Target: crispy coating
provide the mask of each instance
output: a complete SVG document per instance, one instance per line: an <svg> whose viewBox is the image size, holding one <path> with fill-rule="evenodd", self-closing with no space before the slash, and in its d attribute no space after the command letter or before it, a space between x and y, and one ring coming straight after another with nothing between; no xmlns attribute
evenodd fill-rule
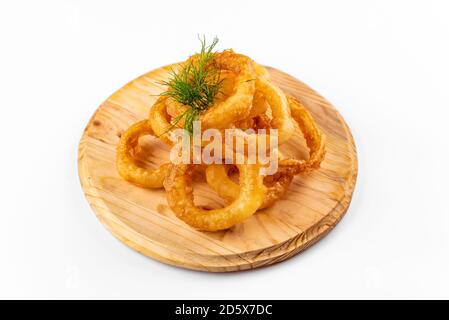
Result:
<svg viewBox="0 0 449 320"><path fill-rule="evenodd" d="M253 119L261 115L264 115L269 107L269 105L261 91L255 90L249 115L246 119L237 121L234 123L230 123L228 127L232 127L246 129L252 127L249 123L253 123ZM233 94L233 91L235 83L235 73L227 71L221 71L222 87L216 98L216 103L224 101ZM175 119L188 110L188 106L180 104L171 98L170 97L166 99L166 113L171 119ZM184 125L184 119L182 117L175 125L181 129Z"/></svg>
<svg viewBox="0 0 449 320"><path fill-rule="evenodd" d="M246 119L235 122L229 125L229 128L238 128L244 130L251 128L258 129L262 128L267 129L271 128L271 126L267 125L271 120L266 114L269 107L268 103L260 91L256 90L254 95L252 104L249 116Z"/></svg>
<svg viewBox="0 0 449 320"><path fill-rule="evenodd" d="M230 202L237 198L240 192L240 186L229 178L228 173L232 166L217 164L211 164L206 169L206 180L209 186L217 192L219 196L226 200L225 201ZM258 209L263 209L272 205L286 193L291 182L294 176L284 173L276 174L272 176L266 176L264 179L264 183L266 190L264 200Z"/></svg>
<svg viewBox="0 0 449 320"><path fill-rule="evenodd" d="M286 159L279 161L279 170L289 174L290 175L295 175L301 173L308 173L313 170L319 168L321 163L323 160L326 152L325 147L325 137L317 125L312 116L309 112L298 100L291 96L288 96L289 107L290 107L292 117L297 123L303 134L309 149L309 160Z"/></svg>
<svg viewBox="0 0 449 320"><path fill-rule="evenodd" d="M269 79L270 79L270 75L267 69L263 66L254 62L254 64L253 65L257 76L259 77L263 77Z"/></svg>
<svg viewBox="0 0 449 320"><path fill-rule="evenodd" d="M164 179L168 169L168 164L164 164L156 169L151 169L140 167L131 154L132 149L137 147L139 138L145 135L153 135L153 131L149 125L147 119L134 124L123 133L117 148L116 166L119 173L122 178L141 187L148 188L162 188Z"/></svg>
<svg viewBox="0 0 449 320"><path fill-rule="evenodd" d="M280 88L275 85L267 78L258 76L256 80L256 90L261 92L263 95L265 100L269 103L272 115L271 127L278 130L278 143L281 144L285 142L293 135L295 128L294 123L291 116L288 101L284 93Z"/></svg>
<svg viewBox="0 0 449 320"><path fill-rule="evenodd" d="M305 174L319 167L325 155L325 139L321 132L318 128L313 118L304 106L293 97L289 96L287 98L293 119L295 119L305 138L310 153L309 160L284 159L279 162L279 170L275 175L264 177L264 183L267 187L267 191L263 202L259 209L269 207L286 193L294 175L301 173ZM228 171L231 167L223 165L215 164L207 167L206 172L206 179L209 185L224 199L229 202L236 198L240 190L240 186L229 178Z"/></svg>
<svg viewBox="0 0 449 320"><path fill-rule="evenodd" d="M265 114L265 113L269 107L269 105L264 96L262 92L258 90L256 90L253 97L252 105L250 113L248 117L249 118L251 119L260 115Z"/></svg>
<svg viewBox="0 0 449 320"><path fill-rule="evenodd" d="M231 81L224 81L224 94L218 94L216 102L201 114L200 118L203 130L210 128L222 129L227 128L233 123L247 118L250 114L255 88L256 73L254 69L254 64L252 60L246 56L236 53L231 50L226 50L219 53L215 53L210 63L222 72L225 79L229 78ZM170 99L168 111L170 115L176 116L183 113L188 107ZM197 57L194 54L188 61Z"/></svg>
<svg viewBox="0 0 449 320"><path fill-rule="evenodd" d="M259 174L260 165L238 165L240 176L240 191L235 199L227 206L223 208L208 210L200 208L194 205L192 182L192 171L193 165L185 164L176 165L172 164L164 182L164 186L167 192L167 197L168 203L171 208L179 218L191 226L197 229L207 231L214 231L227 229L238 223L242 222L256 212L264 200L266 190L263 183L263 179Z"/></svg>
<svg viewBox="0 0 449 320"><path fill-rule="evenodd" d="M148 121L156 136L164 142L169 145L173 144L169 136L169 133L173 126L168 119L168 115L166 111L166 105L167 97L162 96L158 98L158 99L151 108L149 113L149 117Z"/></svg>
<svg viewBox="0 0 449 320"><path fill-rule="evenodd" d="M165 97L160 97L151 108L149 113L149 117L148 121L153 130L155 135L164 142L169 145L173 145L173 142L170 138L170 133L174 126L170 123L169 118L170 118L167 112L167 102L169 98ZM211 142L205 141L201 141L203 147ZM224 137L224 129L221 129L222 134Z"/></svg>
<svg viewBox="0 0 449 320"><path fill-rule="evenodd" d="M263 67L254 63L257 74L256 83L256 90L253 99L252 109L249 117L242 121L234 123L234 127L245 129L249 127L262 129L268 129L266 134L248 134L241 133L252 143L258 143L264 141L267 148L270 146L269 139L270 129L277 129L278 133L278 143L279 145L289 140L295 131L295 127L289 106L289 102L286 96L282 90L270 81L267 70ZM269 105L270 117L267 117Z"/></svg>
<svg viewBox="0 0 449 320"><path fill-rule="evenodd" d="M200 118L204 129L211 128L218 128L216 129L228 128L229 124L247 118L249 115L255 90L255 84L252 80L256 78L256 74L254 68L252 60L246 56L234 53L231 49L214 55L213 62L219 69L231 71L237 74L234 80L235 84L233 92L226 100L212 105Z"/></svg>

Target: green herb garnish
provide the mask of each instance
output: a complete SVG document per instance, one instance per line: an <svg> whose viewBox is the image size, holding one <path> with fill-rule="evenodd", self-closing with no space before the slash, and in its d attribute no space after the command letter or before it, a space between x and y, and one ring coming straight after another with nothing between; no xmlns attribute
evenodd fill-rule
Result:
<svg viewBox="0 0 449 320"><path fill-rule="evenodd" d="M182 119L184 119L184 129L192 133L193 129L193 121L197 120L201 112L210 107L214 102L216 94L219 92L222 84L220 77L220 70L211 63L214 54L213 50L218 42L218 38L214 38L213 43L207 46L205 36L201 40L201 51L197 54L185 65L178 71L172 69L169 80L160 82L160 84L167 86L168 90L160 95L169 97L180 103L189 107L186 112L175 118L170 122L174 126Z"/></svg>

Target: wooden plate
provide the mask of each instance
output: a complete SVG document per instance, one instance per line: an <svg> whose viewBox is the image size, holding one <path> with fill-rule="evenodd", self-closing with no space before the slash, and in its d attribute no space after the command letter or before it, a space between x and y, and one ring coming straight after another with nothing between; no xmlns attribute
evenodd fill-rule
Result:
<svg viewBox="0 0 449 320"><path fill-rule="evenodd" d="M115 167L116 146L122 132L135 122L147 117L151 106L163 88L157 82L168 77L169 67L163 67L148 73L132 81L114 93L99 107L88 124L79 145L79 175L86 197L97 216L112 234L129 246L145 255L169 264L191 269L215 272L235 271L256 268L282 261L309 247L324 236L336 225L346 212L350 203L357 175L357 159L354 142L348 127L334 107L305 84L278 70L269 68L273 81L285 91L299 99L311 112L327 138L327 154L319 170L305 177L296 176L286 196L270 208L260 211L244 222L228 230L219 232L200 232L190 227L177 218L168 207L164 190L148 190L137 187L120 178ZM167 161L169 148L154 138L145 137L138 155L145 165L153 166ZM196 183L195 188L195 203L211 207L223 206L223 201L204 183ZM296 136L280 148L285 153L297 157L307 157L307 148L299 131Z"/></svg>

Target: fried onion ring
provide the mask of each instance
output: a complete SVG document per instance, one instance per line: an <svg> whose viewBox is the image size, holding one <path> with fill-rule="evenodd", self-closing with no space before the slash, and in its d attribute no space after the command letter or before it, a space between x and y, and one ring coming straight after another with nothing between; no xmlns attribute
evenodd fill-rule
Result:
<svg viewBox="0 0 449 320"><path fill-rule="evenodd" d="M123 133L118 144L116 162L118 173L124 179L144 188L165 188L168 204L178 218L197 230L212 231L225 230L247 219L258 210L271 206L286 193L295 175L309 172L320 167L325 155L325 138L309 111L295 98L287 95L271 81L269 70L246 56L227 50L219 53L211 51L217 40L208 47L202 40L202 50L179 65L183 72L161 82L169 90L161 94L149 111L149 118L134 124ZM189 147L193 161L166 163L155 169L149 169L142 165L137 158L140 136L152 135L173 146L181 133L173 129L184 128L185 122L191 136L181 135L190 139ZM194 204L193 183L197 180L205 180L227 204L221 209L208 209ZM303 135L310 153L307 159L282 159L277 147L290 139L299 127ZM221 139L211 130L206 137L201 137L201 146L194 145L199 139L191 133L193 120L201 121L201 131L217 129L221 134ZM277 173L264 176L263 169L271 168L278 159ZM236 183L230 175L231 170L238 170L239 179ZM269 149L270 157L268 161L258 152ZM224 158L226 163L240 163L236 165L220 164L210 164ZM205 152L206 157L198 158L198 151ZM181 157L190 151L181 149ZM185 105L177 101L182 101L192 105ZM253 159L255 150L257 158ZM278 135L272 135L276 130Z"/></svg>
<svg viewBox="0 0 449 320"><path fill-rule="evenodd" d="M238 165L240 176L240 192L233 202L224 208L208 210L200 208L194 205L192 182L192 164L171 164L164 185L167 192L167 197L168 203L171 208L179 218L191 226L197 229L207 231L215 231L227 229L238 223L246 219L256 212L264 200L266 189L263 184L263 180L259 173L260 165Z"/></svg>
<svg viewBox="0 0 449 320"><path fill-rule="evenodd" d="M267 119L266 113L269 107L268 103L260 91L256 90L254 94L251 108L249 116L246 119L235 122L229 125L229 128L237 128L245 130L251 128L256 129L257 125L257 119L263 118ZM262 127L268 129L268 126ZM168 112L168 106L167 109Z"/></svg>
<svg viewBox="0 0 449 320"><path fill-rule="evenodd" d="M253 97L252 105L250 113L248 117L249 118L253 118L260 115L265 113L269 106L269 105L264 96L262 92L258 90L256 90Z"/></svg>
<svg viewBox="0 0 449 320"><path fill-rule="evenodd" d="M266 77L257 77L256 82L256 90L260 91L263 95L267 102L269 103L272 115L271 127L278 130L278 141L280 145L285 142L293 135L295 128L294 123L291 117L289 105L287 98L281 89L275 85Z"/></svg>
<svg viewBox="0 0 449 320"><path fill-rule="evenodd" d="M270 75L267 69L263 66L254 62L254 66L253 64L256 73L258 77L264 77L268 79L270 78Z"/></svg>
<svg viewBox="0 0 449 320"><path fill-rule="evenodd" d="M148 118L149 123L153 129L155 135L164 142L169 145L173 145L173 142L170 137L171 130L173 129L173 124L170 123L168 119L169 117L167 113L167 107L166 103L169 98L161 96L155 103L150 110L149 115L149 120ZM211 142L205 141L200 141L203 146L208 144ZM221 129L222 134L224 137L224 129Z"/></svg>
<svg viewBox="0 0 449 320"><path fill-rule="evenodd" d="M257 99L260 100L264 100L269 103L271 114L271 119L267 134L247 134L243 132L239 133L250 143L258 143L265 140L265 146L269 148L269 136L270 128L278 130L278 144L282 144L290 139L295 130L294 120L292 118L288 99L282 90L271 82L268 77L268 72L264 67L258 66L260 75L256 79L256 93L263 95ZM237 124L237 127L244 127L243 125ZM266 112L264 114L266 117ZM265 69L266 75L264 72Z"/></svg>
<svg viewBox="0 0 449 320"><path fill-rule="evenodd" d="M289 95L287 98L293 119L295 119L305 138L310 153L308 160L285 159L279 161L279 170L275 175L265 177L264 182L267 187L266 195L260 209L268 207L285 194L292 180L294 175L301 173L309 173L311 170L319 168L320 164L324 158L325 154L325 139L311 115L307 110L299 101ZM231 180L228 175L228 170L232 167L221 165L209 165L206 170L206 178L207 182L221 197L227 201L232 201L239 193L240 188L238 184Z"/></svg>
<svg viewBox="0 0 449 320"><path fill-rule="evenodd" d="M220 197L226 200L224 201L230 202L237 198L240 192L240 186L229 178L228 173L232 167L230 166L218 164L211 164L206 169L206 180L209 186L217 192ZM289 186L293 178L293 175L289 175L285 173L278 173L272 176L266 176L263 180L267 190L264 199L264 200L258 209L263 209L272 205L287 192Z"/></svg>
<svg viewBox="0 0 449 320"><path fill-rule="evenodd" d="M233 87L230 95L223 99L219 99L211 106L200 115L200 119L203 130L210 128L223 129L228 127L234 122L248 118L251 108L253 97L255 90L255 85L256 73L254 69L254 63L249 57L236 53L231 50L226 50L220 53L215 53L210 63L213 67L226 73L236 74L233 78ZM173 100L170 100L170 114L174 108L178 110L176 114L181 114L190 107ZM197 56L195 55L187 60L195 60Z"/></svg>
<svg viewBox="0 0 449 320"><path fill-rule="evenodd" d="M166 105L167 97L160 96L151 108L149 113L149 117L148 121L156 136L168 145L172 145L173 143L169 136L169 133L173 126L168 119L168 115L166 111Z"/></svg>
<svg viewBox="0 0 449 320"><path fill-rule="evenodd" d="M122 135L119 143L117 147L117 153L116 164L118 172L122 178L139 186L146 188L163 188L163 181L168 170L168 163L160 166L159 168L153 169L144 168L138 165L131 154L132 149L137 147L139 138L145 135L153 135L153 131L147 120L143 120L134 124L125 131Z"/></svg>
<svg viewBox="0 0 449 320"><path fill-rule="evenodd" d="M312 116L309 112L298 100L291 96L288 96L289 107L290 107L292 117L297 123L302 132L309 150L309 160L286 159L279 161L279 169L291 175L295 175L301 173L308 173L314 169L318 169L324 158L326 152L325 147L325 137L316 124Z"/></svg>
<svg viewBox="0 0 449 320"><path fill-rule="evenodd" d="M226 70L220 70L220 78L221 84L219 92L215 96L214 102L217 103L225 101L227 98L233 94L236 83L236 73ZM186 105L178 103L171 97L166 100L167 113L171 118L175 118L181 115L189 109L190 107ZM182 127L184 126L184 119L181 119L177 124L177 126Z"/></svg>

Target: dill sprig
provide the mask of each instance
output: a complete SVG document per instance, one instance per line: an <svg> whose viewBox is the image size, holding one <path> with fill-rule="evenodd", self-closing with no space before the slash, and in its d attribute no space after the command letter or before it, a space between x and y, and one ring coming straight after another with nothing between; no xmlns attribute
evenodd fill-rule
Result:
<svg viewBox="0 0 449 320"><path fill-rule="evenodd" d="M160 95L167 96L188 107L186 111L171 121L172 126L177 124L181 119L184 119L184 128L192 134L193 128L193 121L197 120L201 112L210 107L214 102L216 94L219 92L222 84L220 77L220 70L214 66L211 62L215 52L213 50L219 39L215 37L212 43L207 46L205 37L200 38L201 46L201 51L191 58L187 64L182 66L179 71L171 70L169 80L160 82L160 84L167 86L168 90Z"/></svg>

